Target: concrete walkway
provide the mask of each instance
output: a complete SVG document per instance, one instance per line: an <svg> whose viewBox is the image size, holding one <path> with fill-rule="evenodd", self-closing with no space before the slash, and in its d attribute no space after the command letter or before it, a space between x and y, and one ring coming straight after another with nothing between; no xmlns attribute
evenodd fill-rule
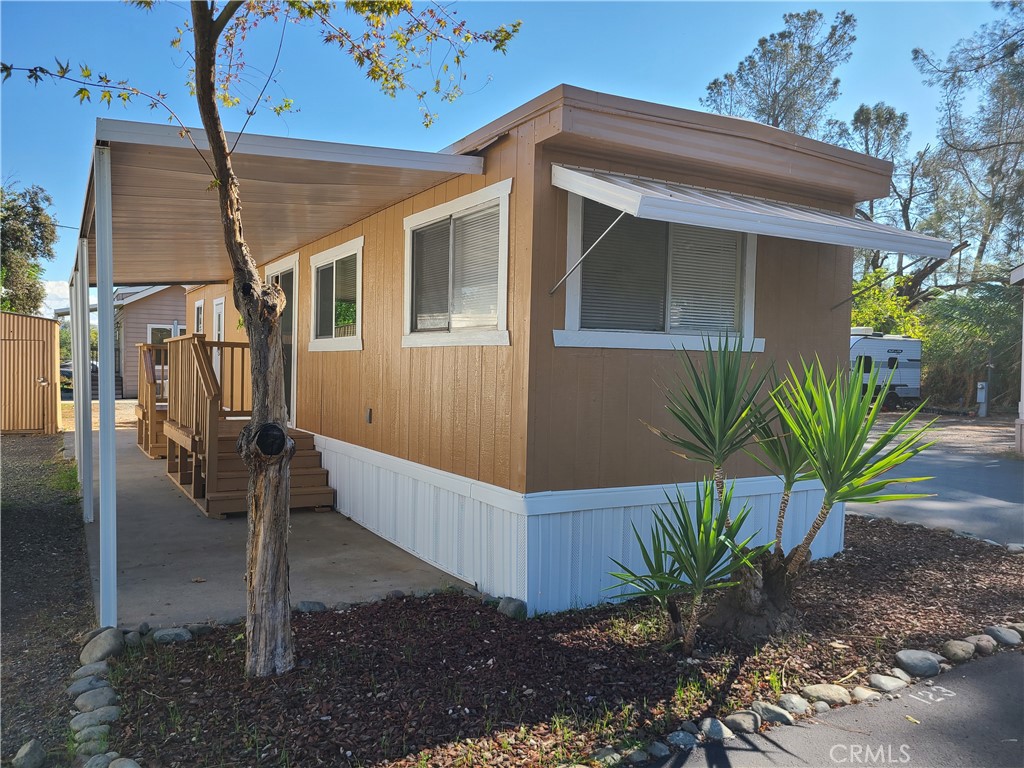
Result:
<svg viewBox="0 0 1024 768"><path fill-rule="evenodd" d="M246 608L244 576L247 521L243 515L220 521L210 520L165 476L163 460L149 460L135 445L135 430L117 429L117 480L119 624L123 627L145 621L156 627L211 620L227 620L244 615ZM292 601L317 600L332 605L338 602L361 602L381 598L394 588L409 592L464 583L387 542L338 513L299 512L292 515L289 554ZM85 527L94 595L99 605L99 514L96 522ZM73 454L73 433L65 433L67 454ZM94 433L93 455L98 457L98 436ZM98 511L98 480L94 495ZM98 458L94 476L98 478Z"/></svg>

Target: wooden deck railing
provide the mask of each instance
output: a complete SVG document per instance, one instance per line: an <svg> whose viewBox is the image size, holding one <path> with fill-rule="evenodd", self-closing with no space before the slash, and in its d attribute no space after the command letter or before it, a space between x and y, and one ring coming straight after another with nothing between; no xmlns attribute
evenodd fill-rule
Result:
<svg viewBox="0 0 1024 768"><path fill-rule="evenodd" d="M209 356L221 390L221 398L222 416L250 416L252 411L252 394L249 343L245 342L212 341L207 340L203 343L209 351Z"/></svg>
<svg viewBox="0 0 1024 768"><path fill-rule="evenodd" d="M157 403L167 403L168 373L168 349L166 344L137 344L139 369L139 401L146 409L153 409Z"/></svg>

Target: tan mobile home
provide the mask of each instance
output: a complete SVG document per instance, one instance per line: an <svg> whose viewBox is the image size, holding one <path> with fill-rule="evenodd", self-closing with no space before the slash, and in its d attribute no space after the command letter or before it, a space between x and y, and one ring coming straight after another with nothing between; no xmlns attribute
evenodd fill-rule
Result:
<svg viewBox="0 0 1024 768"><path fill-rule="evenodd" d="M385 151L374 149L374 171L355 172L312 197L297 196L286 221L297 236L270 229L275 210L258 206L268 190L265 171L247 182L244 152L237 154L243 200L252 193L245 227L266 275L285 284L292 310L289 411L294 427L314 434L340 512L418 556L492 594L524 598L531 613L591 604L605 598L611 556L629 565L638 558L631 526L644 530L667 485L687 483L687 494L709 468L677 458L644 425L669 426L659 382L671 378L677 350L695 350L723 335L739 337L756 360L781 366L816 355L830 365L847 361L852 249L855 245L948 257L948 243L854 219L855 203L888 194L890 163L754 123L560 86L491 123L433 157L446 169L443 176L413 180L425 160L387 156L394 184L407 183L403 194L381 190ZM773 530L780 483L750 460L738 460L726 467L754 511L747 524L766 535ZM794 495L786 528L787 545L803 535L821 501L820 487L804 482ZM224 329L238 324L227 286L207 286L189 293L190 330L200 316L207 337L211 299L225 298ZM314 179L328 148L312 142L308 155L283 142L281 151L307 160L279 172ZM815 542L814 556L830 555L842 548L842 513L834 514Z"/></svg>
<svg viewBox="0 0 1024 768"><path fill-rule="evenodd" d="M4 312L0 314L0 404L0 431L7 433L31 433L54 434L62 430L60 393L59 321L47 318Z"/></svg>

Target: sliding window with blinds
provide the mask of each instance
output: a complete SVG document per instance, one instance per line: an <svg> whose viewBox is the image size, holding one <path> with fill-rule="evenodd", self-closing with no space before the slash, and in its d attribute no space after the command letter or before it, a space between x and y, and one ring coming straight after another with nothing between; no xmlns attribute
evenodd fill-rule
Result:
<svg viewBox="0 0 1024 768"><path fill-rule="evenodd" d="M586 329L682 333L735 332L740 330L740 311L742 234L641 219L625 215L597 244L583 262L581 282L580 327ZM585 253L615 220L620 212L588 199L584 199L581 253Z"/></svg>
<svg viewBox="0 0 1024 768"><path fill-rule="evenodd" d="M498 282L500 230L499 202L492 202L412 231L412 299L413 331L452 331L466 329L496 329L498 321Z"/></svg>

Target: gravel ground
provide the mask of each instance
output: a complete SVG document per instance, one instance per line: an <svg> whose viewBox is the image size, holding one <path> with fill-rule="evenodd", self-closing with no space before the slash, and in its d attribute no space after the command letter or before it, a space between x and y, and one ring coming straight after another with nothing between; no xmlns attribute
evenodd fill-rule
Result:
<svg viewBox="0 0 1024 768"><path fill-rule="evenodd" d="M71 672L77 667L77 647L74 636L95 622L73 464L62 459L63 436L4 436L0 445L2 464L2 513L0 517L0 597L2 603L0 685L3 756L10 759L27 739L39 737L51 755L51 766L68 764L64 746L69 702L63 692Z"/></svg>
<svg viewBox="0 0 1024 768"><path fill-rule="evenodd" d="M115 428L134 428L138 425L135 413L136 399L115 400ZM74 431L75 424L74 419L75 408L73 401L65 401L61 402L63 424L66 431ZM93 429L98 431L99 425L99 401L92 401Z"/></svg>
<svg viewBox="0 0 1024 768"><path fill-rule="evenodd" d="M937 416L933 414L920 414L915 421L922 424L935 418L930 439L936 441L938 447L955 452L982 455L994 455L1020 457L1015 451L1014 436L1015 417L1011 415L998 415L981 419L975 417L955 416ZM901 414L889 412L881 414L877 426L883 428L893 423Z"/></svg>

